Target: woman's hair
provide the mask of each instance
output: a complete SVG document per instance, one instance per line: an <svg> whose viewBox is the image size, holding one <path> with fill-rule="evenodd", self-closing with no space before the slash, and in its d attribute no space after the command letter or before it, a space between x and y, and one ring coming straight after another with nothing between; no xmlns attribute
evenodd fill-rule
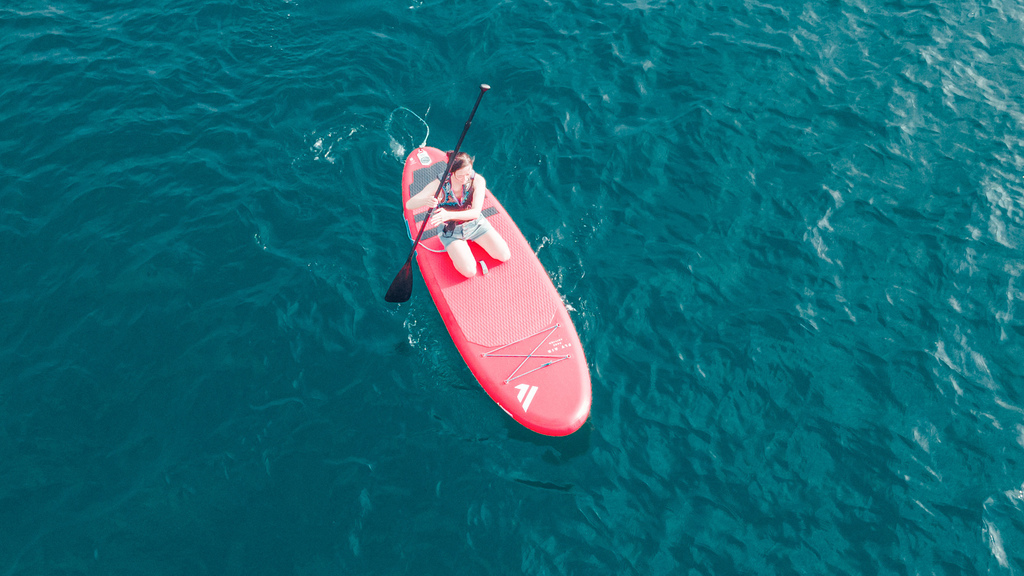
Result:
<svg viewBox="0 0 1024 576"><path fill-rule="evenodd" d="M448 151L447 156L451 164L451 174L461 169L466 166L472 166L474 162L475 158L464 152L459 152L452 162L452 151Z"/></svg>

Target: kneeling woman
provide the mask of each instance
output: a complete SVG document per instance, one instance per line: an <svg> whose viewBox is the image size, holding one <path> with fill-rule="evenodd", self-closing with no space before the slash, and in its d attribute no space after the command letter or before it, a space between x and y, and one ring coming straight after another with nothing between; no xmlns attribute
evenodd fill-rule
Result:
<svg viewBox="0 0 1024 576"><path fill-rule="evenodd" d="M467 241L475 241L493 258L501 262L509 260L511 254L505 241L481 213L486 193L486 180L473 171L473 158L461 151L452 161L450 151L449 158L452 163L449 181L442 184L439 179L431 182L407 201L406 208L413 210L424 207L432 208L437 207L431 218L431 225L439 227L439 236L456 269L467 278L477 274L477 264ZM443 193L441 198L436 197L439 185Z"/></svg>

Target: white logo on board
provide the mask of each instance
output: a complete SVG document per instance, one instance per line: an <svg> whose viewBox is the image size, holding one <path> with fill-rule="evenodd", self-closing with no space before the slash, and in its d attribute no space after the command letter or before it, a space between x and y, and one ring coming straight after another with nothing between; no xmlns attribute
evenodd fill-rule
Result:
<svg viewBox="0 0 1024 576"><path fill-rule="evenodd" d="M516 386L516 389L519 390L518 396L518 400L523 407L524 412L527 412L531 403L539 388L537 386L533 386L526 384L521 384Z"/></svg>

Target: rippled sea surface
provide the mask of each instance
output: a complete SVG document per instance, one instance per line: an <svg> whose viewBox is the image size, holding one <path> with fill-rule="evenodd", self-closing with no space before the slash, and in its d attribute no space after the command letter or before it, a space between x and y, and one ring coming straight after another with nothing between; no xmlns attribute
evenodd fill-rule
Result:
<svg viewBox="0 0 1024 576"><path fill-rule="evenodd" d="M1022 574L1024 567L1024 4L1010 0L637 2L274 0L22 1L0 10L0 574L503 574ZM464 144L539 256L570 308L591 366L593 411L583 430L562 440L535 435L516 424L485 395L462 362L419 278L409 304L387 305L382 297L410 248L398 207L402 161L418 143L453 148L481 83L491 84Z"/></svg>

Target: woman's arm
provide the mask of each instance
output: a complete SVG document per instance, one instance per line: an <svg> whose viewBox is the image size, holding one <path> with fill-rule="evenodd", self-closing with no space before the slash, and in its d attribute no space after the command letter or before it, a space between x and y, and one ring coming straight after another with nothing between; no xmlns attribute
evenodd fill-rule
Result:
<svg viewBox="0 0 1024 576"><path fill-rule="evenodd" d="M423 207L436 207L439 201L434 197L440 185L440 179L428 182L421 191L411 197L406 203L406 208L414 210Z"/></svg>

